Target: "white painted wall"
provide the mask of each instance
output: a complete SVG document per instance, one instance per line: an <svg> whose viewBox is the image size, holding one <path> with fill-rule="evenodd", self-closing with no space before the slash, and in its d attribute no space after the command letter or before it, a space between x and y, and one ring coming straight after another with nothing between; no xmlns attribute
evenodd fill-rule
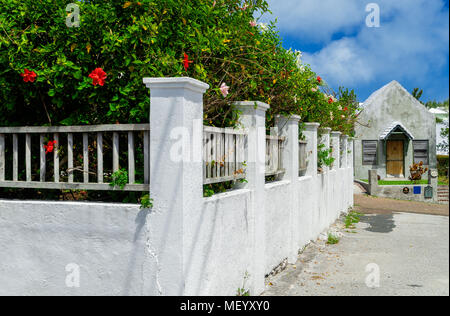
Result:
<svg viewBox="0 0 450 316"><path fill-rule="evenodd" d="M137 205L120 205L96 203L6 201L0 199L0 295L147 295L148 291L144 269L147 262L146 242L148 233L146 223L149 211L141 211ZM71 262L80 266L80 288L70 288L66 286L66 278L69 274L65 269Z"/></svg>
<svg viewBox="0 0 450 316"><path fill-rule="evenodd" d="M317 174L317 132L319 125L315 123L306 124L305 136L308 141L308 169L305 177L298 177L298 117L276 118L282 133L287 137L283 161L286 172L279 182L265 184L264 168L265 160L265 113L269 106L258 102L242 102L236 105L241 110L241 123L248 130L246 175L248 182L238 190L206 198L202 198L202 163L193 156L200 150L202 133L193 122L202 121L203 115L202 95L208 86L191 78L145 79L151 90L151 194L155 204L151 211L141 211L137 205L98 204L92 203L0 201L0 294L63 295L235 295L239 287L249 289L253 296L265 291L264 277L285 259L294 264L299 251L353 205L353 141L343 136L342 141L347 150L345 164L340 168L337 160L333 171L326 168L324 174ZM183 140L183 151L188 159L175 162L171 156L171 144L177 141L172 138L170 131L182 127L193 138ZM81 266L81 287L76 289L67 288L65 284L66 273L65 268L70 262ZM330 129L320 141L330 144ZM338 135L333 133L335 143Z"/></svg>

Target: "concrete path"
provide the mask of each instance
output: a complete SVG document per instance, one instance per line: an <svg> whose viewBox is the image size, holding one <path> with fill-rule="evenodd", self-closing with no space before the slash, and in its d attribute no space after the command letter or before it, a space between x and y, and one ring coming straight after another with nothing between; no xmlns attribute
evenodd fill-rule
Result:
<svg viewBox="0 0 450 316"><path fill-rule="evenodd" d="M373 296L390 295L412 296L421 295L449 295L449 218L444 216L402 213L391 213L386 211L364 216L355 229L345 229L342 222L336 223L332 229L343 233L343 237L337 245L327 245L323 239L313 243L300 255L296 265L290 265L285 271L267 280L266 292L262 295L273 296L335 295L342 296L350 296L368 295ZM379 285L376 281L379 270Z"/></svg>

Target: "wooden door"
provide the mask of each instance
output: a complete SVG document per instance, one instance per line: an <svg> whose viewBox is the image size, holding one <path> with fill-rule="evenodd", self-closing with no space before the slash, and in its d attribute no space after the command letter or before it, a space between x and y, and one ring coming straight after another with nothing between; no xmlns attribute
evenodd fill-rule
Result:
<svg viewBox="0 0 450 316"><path fill-rule="evenodd" d="M404 142L401 140L387 141L387 169L386 171L388 176L400 177L404 177Z"/></svg>

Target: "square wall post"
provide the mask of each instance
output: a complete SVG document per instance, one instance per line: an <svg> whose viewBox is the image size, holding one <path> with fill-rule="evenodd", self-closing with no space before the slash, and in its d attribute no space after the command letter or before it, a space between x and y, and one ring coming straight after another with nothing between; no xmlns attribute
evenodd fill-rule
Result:
<svg viewBox="0 0 450 316"><path fill-rule="evenodd" d="M320 125L319 123L305 123L305 130L302 132L305 136L307 143L306 149L307 155L307 168L306 175L316 177L317 175L317 157L318 135L318 129Z"/></svg>
<svg viewBox="0 0 450 316"><path fill-rule="evenodd" d="M286 137L283 155L283 165L285 169L285 174L284 178L290 181L289 189L291 198L290 207L290 233L289 248L290 250L288 260L289 263L294 264L298 258L298 246L299 234L298 227L299 217L298 206L300 201L297 193L297 189L299 168L299 130L298 126L300 118L301 117L293 115L289 117L279 116L276 117L275 123L281 135Z"/></svg>
<svg viewBox="0 0 450 316"><path fill-rule="evenodd" d="M331 134L330 146L333 148L332 157L334 158L334 162L332 166L332 170L338 170L340 167L340 138L342 134L341 132L336 131L332 131Z"/></svg>
<svg viewBox="0 0 450 316"><path fill-rule="evenodd" d="M351 181L351 185L353 186L354 178L354 138L348 138L347 151L348 155L347 156L347 165L349 169L349 172ZM354 201L353 188L349 193L349 197L350 203L349 207L353 207L354 205Z"/></svg>
<svg viewBox="0 0 450 316"><path fill-rule="evenodd" d="M251 240L252 258L251 271L249 271L251 284L250 295L260 295L265 289L265 237L265 177L266 123L266 112L271 106L261 102L238 102L234 104L235 109L239 112L241 125L248 130L247 151L247 159L246 178L248 182L245 187L252 190L252 196L249 231Z"/></svg>
<svg viewBox="0 0 450 316"><path fill-rule="evenodd" d="M340 140L340 156L341 160L340 164L340 168L344 170L344 183L343 206L343 212L347 212L350 202L349 196L350 192L353 192L353 185L350 173L348 168L347 167L347 148L348 136L346 135L341 135Z"/></svg>
<svg viewBox="0 0 450 316"><path fill-rule="evenodd" d="M341 138L341 153L342 151L341 159L342 159L341 163L341 167L347 169L348 167L348 159L347 155L348 147L348 135L342 135Z"/></svg>
<svg viewBox="0 0 450 316"><path fill-rule="evenodd" d="M378 182L378 177L377 170L369 170L368 172L369 176L369 180L368 178L369 184L369 190L371 195L375 195L377 194Z"/></svg>
<svg viewBox="0 0 450 316"><path fill-rule="evenodd" d="M348 139L347 152L347 166L352 169L352 173L353 172L354 164L354 138L349 137Z"/></svg>
<svg viewBox="0 0 450 316"><path fill-rule="evenodd" d="M148 263L145 269L149 295L179 296L184 295L194 295L193 286L189 280L194 271L190 270L188 259L194 242L193 237L201 211L203 195L202 143L203 131L203 95L210 86L193 78L145 78L144 82L150 91L150 196L155 202L148 219L149 238L147 243Z"/></svg>
<svg viewBox="0 0 450 316"><path fill-rule="evenodd" d="M439 201L438 190L438 177L433 177L433 173L434 175L438 175L438 170L436 169L429 169L428 174L428 183L433 189L433 197L432 201L436 203L437 202Z"/></svg>
<svg viewBox="0 0 450 316"><path fill-rule="evenodd" d="M330 138L331 128L322 128L319 130L320 138L319 143L324 145L324 149L323 147L322 150L329 150L330 148ZM327 166L325 164L322 168L324 173L328 172L331 169Z"/></svg>

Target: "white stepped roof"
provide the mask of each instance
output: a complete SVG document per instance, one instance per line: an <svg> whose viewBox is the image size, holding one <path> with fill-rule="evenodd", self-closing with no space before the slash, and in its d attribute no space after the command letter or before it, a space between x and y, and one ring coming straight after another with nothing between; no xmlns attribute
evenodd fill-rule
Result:
<svg viewBox="0 0 450 316"><path fill-rule="evenodd" d="M397 128L401 129L403 133L405 133L408 138L412 140L414 140L414 136L404 127L402 123L396 121L396 122L391 123L383 132L380 136L381 141L382 140L386 140Z"/></svg>
<svg viewBox="0 0 450 316"><path fill-rule="evenodd" d="M433 108L428 111L434 114L448 114L446 115L450 114L448 112L438 108Z"/></svg>

